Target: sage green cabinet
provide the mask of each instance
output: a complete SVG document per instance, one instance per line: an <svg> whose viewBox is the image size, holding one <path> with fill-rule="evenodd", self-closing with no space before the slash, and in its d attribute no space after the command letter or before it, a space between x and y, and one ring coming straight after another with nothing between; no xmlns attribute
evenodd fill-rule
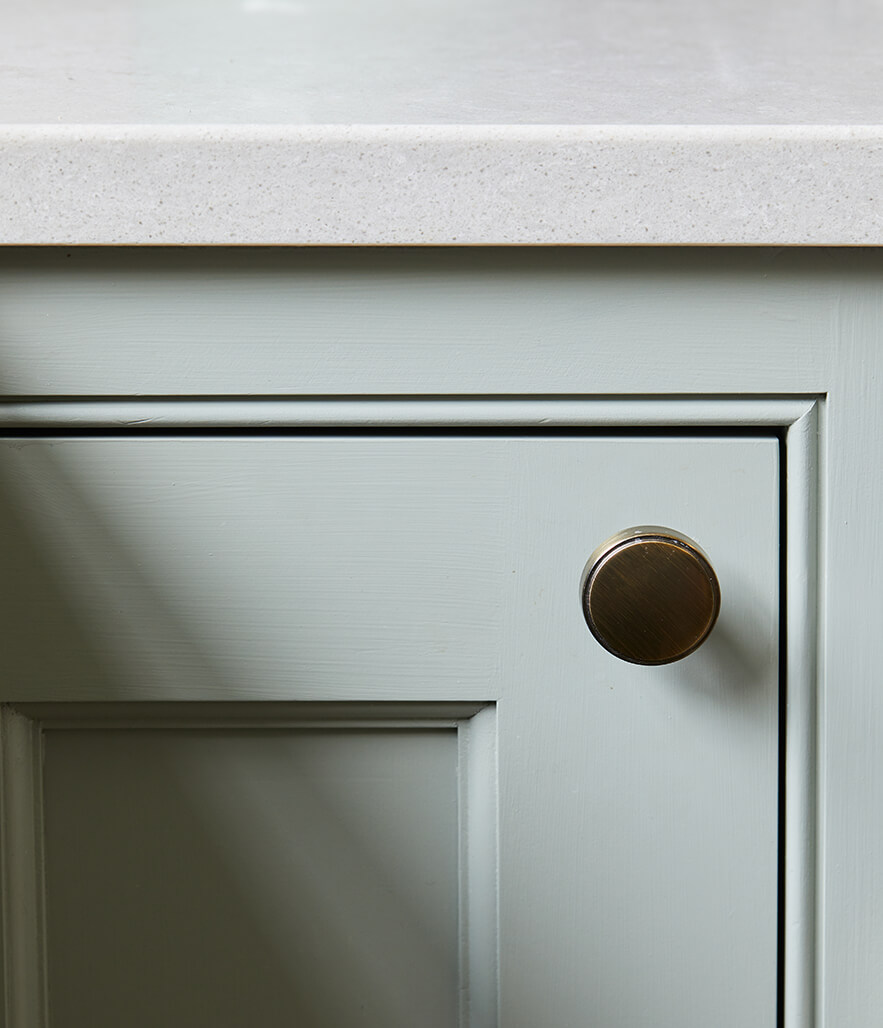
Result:
<svg viewBox="0 0 883 1028"><path fill-rule="evenodd" d="M8 1025L77 1028L281 1025L464 1028L560 1026L769 1026L776 1024L779 879L780 443L771 435L455 427L463 407L449 400L450 427L338 431L329 400L327 429L44 428L0 442L4 650L4 766ZM698 540L714 563L724 597L719 623L699 651L668 667L639 667L617 660L595 642L583 621L578 586L589 553L616 530L638 523L668 524Z"/></svg>

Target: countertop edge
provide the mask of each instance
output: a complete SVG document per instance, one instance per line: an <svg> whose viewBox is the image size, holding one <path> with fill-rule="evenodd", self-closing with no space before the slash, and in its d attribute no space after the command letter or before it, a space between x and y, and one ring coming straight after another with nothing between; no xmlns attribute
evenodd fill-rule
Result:
<svg viewBox="0 0 883 1028"><path fill-rule="evenodd" d="M883 245L883 125L708 125L8 125L0 126L0 244L12 245Z"/></svg>

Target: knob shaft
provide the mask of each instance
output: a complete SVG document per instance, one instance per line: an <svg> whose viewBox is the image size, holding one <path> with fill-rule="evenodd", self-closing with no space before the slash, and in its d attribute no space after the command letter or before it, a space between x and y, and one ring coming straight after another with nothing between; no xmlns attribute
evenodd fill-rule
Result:
<svg viewBox="0 0 883 1028"><path fill-rule="evenodd" d="M674 662L693 652L710 634L720 610L720 587L711 562L696 542L676 531L658 526L638 526L618 533L600 546L590 557L582 576L581 595L584 616L593 636L611 653L628 662L645 665L658 665Z"/></svg>

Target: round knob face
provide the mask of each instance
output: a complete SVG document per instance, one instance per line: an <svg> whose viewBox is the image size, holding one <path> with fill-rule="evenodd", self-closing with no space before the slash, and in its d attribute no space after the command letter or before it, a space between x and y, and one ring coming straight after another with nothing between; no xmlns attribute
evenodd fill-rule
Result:
<svg viewBox="0 0 883 1028"><path fill-rule="evenodd" d="M718 616L720 605L720 590L716 575L707 557L695 542L675 531L657 526L640 526L618 533L595 551L585 568L581 585L582 607L588 626L602 646L619 658L636 664L657 665L674 662L694 651L709 635Z"/></svg>

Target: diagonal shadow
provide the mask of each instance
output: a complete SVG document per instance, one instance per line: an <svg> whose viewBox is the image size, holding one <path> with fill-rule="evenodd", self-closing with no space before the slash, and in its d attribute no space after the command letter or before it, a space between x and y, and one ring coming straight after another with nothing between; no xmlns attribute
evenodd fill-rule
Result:
<svg viewBox="0 0 883 1028"><path fill-rule="evenodd" d="M368 734L332 729L264 734L201 732L50 733L46 747L45 808L49 994L54 1025L72 1028L155 1025L306 1025L449 1026L457 1021L457 868L456 749L448 740L430 757L412 732ZM40 439L0 444L0 548L4 566L7 672L2 700L130 698L126 677L135 659L140 682L151 679L156 699L175 699L190 675L211 683L224 698L254 696L206 646L188 617L149 573L149 555L133 551L113 522L114 509L99 505L81 486L61 447ZM350 778L335 781L334 767L349 762ZM156 674L157 667L171 664L180 678ZM395 773L379 774L395 749ZM127 649L143 624L138 653Z"/></svg>

